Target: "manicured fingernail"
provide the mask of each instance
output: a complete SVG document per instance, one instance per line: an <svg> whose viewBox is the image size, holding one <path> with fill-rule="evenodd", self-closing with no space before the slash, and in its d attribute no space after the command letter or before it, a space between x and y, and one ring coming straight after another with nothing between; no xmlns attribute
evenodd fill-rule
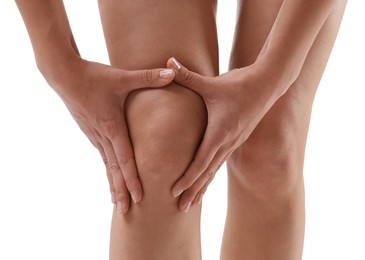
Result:
<svg viewBox="0 0 365 260"><path fill-rule="evenodd" d="M117 206L117 213L121 215L123 214L123 209L122 202L118 201Z"/></svg>
<svg viewBox="0 0 365 260"><path fill-rule="evenodd" d="M181 66L180 65L175 58L172 58L173 64L174 62L173 66L177 71L181 69Z"/></svg>
<svg viewBox="0 0 365 260"><path fill-rule="evenodd" d="M186 214L189 210L191 206L191 202L189 202L185 207L184 211L185 211Z"/></svg>
<svg viewBox="0 0 365 260"><path fill-rule="evenodd" d="M159 73L160 78L165 79L166 79L170 78L173 73L174 72L170 69L165 69L167 70L161 70Z"/></svg>
<svg viewBox="0 0 365 260"><path fill-rule="evenodd" d="M178 197L180 195L182 195L180 194L184 191L182 190L174 190L173 193L174 198Z"/></svg>

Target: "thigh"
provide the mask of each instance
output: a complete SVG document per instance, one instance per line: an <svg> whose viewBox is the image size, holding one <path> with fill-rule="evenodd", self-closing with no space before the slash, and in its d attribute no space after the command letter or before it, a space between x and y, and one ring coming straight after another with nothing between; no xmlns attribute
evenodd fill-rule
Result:
<svg viewBox="0 0 365 260"><path fill-rule="evenodd" d="M337 5L333 10L318 35L309 53L299 76L286 93L274 105L259 124L246 142L234 152L228 162L232 174L241 175L247 182L250 177L249 172L256 172L247 169L260 169L268 166L265 162L272 162L291 169L291 172L301 172L303 165L305 146L313 100L334 43L342 17L346 1L338 1ZM270 1L269 5L264 0L246 0L239 3L238 31L231 59L231 67L245 66L254 62L270 31L283 0ZM278 179L266 176L273 181L278 181Z"/></svg>
<svg viewBox="0 0 365 260"><path fill-rule="evenodd" d="M166 67L167 58L175 57L191 69L206 76L214 76L218 74L218 46L215 20L216 10L216 0L197 0L174 1L165 0L143 1L121 1L99 0L99 4L103 27L111 63L113 66L125 69L136 69L160 67Z"/></svg>

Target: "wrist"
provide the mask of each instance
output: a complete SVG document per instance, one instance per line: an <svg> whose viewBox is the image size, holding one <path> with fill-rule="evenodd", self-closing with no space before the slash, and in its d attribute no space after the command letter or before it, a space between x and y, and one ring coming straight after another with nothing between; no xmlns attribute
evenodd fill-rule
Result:
<svg viewBox="0 0 365 260"><path fill-rule="evenodd" d="M262 91L266 92L272 98L276 100L282 96L288 89L295 80L297 76L295 72L292 68L288 67L288 65L284 60L280 60L269 57L265 57L265 55L258 59L251 66L257 79L262 87Z"/></svg>

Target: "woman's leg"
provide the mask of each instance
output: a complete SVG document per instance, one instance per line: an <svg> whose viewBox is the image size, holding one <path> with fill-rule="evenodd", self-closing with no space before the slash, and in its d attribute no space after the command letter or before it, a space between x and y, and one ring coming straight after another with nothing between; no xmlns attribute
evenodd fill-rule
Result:
<svg viewBox="0 0 365 260"><path fill-rule="evenodd" d="M221 260L249 259L266 260L292 260L301 259L304 236L304 196L303 169L304 153L313 99L332 48L342 17L345 6L345 1L339 1L338 5L333 11L324 25L312 47L299 77L284 96L280 98L260 123L244 145L238 148L228 161L228 181L229 185L228 204L228 211L221 253ZM281 4L283 0L271 1L269 5L265 0L244 0L239 5L239 18L235 44L231 59L231 68L246 66L254 62L271 28Z"/></svg>
<svg viewBox="0 0 365 260"><path fill-rule="evenodd" d="M172 84L163 89L135 91L128 99L127 108L127 117L140 179L144 189L144 198L140 203L131 205L130 212L123 216L114 212L111 234L110 259L115 260L126 259L130 260L137 259L200 259L200 207L193 207L186 215L178 211L177 200L172 197L171 192L172 185L183 173L189 164L202 137L206 124L206 113L204 104L200 97L194 93L176 84Z"/></svg>
<svg viewBox="0 0 365 260"><path fill-rule="evenodd" d="M174 83L165 88L137 90L129 95L126 105L126 114L140 179L144 190L144 197L140 203L131 205L130 212L123 216L113 213L110 248L110 260L196 260L201 259L200 238L200 206L194 206L186 215L179 212L177 202L171 195L172 185L185 171L192 159L205 131L207 117L204 103L198 94ZM100 10L112 66L127 69L139 69L165 67L168 58L173 56L186 62L190 68L203 74L213 76L218 74L217 43L215 25L215 1L168 1L164 0L146 1L115 1L99 0Z"/></svg>

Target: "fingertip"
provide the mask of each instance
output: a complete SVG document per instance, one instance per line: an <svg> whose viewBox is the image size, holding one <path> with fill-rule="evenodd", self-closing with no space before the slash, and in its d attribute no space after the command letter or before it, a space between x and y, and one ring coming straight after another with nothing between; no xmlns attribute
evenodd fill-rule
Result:
<svg viewBox="0 0 365 260"><path fill-rule="evenodd" d="M201 193L196 197L195 202L200 205L202 203L202 199L204 195L204 193Z"/></svg>
<svg viewBox="0 0 365 260"><path fill-rule="evenodd" d="M172 190L172 194L174 198L176 198L181 195L184 190L180 188L176 187L175 186Z"/></svg>
<svg viewBox="0 0 365 260"><path fill-rule="evenodd" d="M122 214L125 215L129 210L129 203L125 202L122 204Z"/></svg>
<svg viewBox="0 0 365 260"><path fill-rule="evenodd" d="M187 204L183 203L182 202L180 199L178 207L180 212L184 213L185 211L186 205Z"/></svg>
<svg viewBox="0 0 365 260"><path fill-rule="evenodd" d="M116 197L115 192L111 192L111 200L113 204L116 204Z"/></svg>
<svg viewBox="0 0 365 260"><path fill-rule="evenodd" d="M131 196L133 201L135 204L141 201L142 199L142 192L131 192Z"/></svg>
<svg viewBox="0 0 365 260"><path fill-rule="evenodd" d="M175 57L171 57L168 61L167 63L167 67L174 69L175 71L179 71L182 67L181 63L178 62Z"/></svg>
<svg viewBox="0 0 365 260"><path fill-rule="evenodd" d="M173 80L175 75L175 71L172 69L164 69L159 71L159 78L164 80L171 81Z"/></svg>

